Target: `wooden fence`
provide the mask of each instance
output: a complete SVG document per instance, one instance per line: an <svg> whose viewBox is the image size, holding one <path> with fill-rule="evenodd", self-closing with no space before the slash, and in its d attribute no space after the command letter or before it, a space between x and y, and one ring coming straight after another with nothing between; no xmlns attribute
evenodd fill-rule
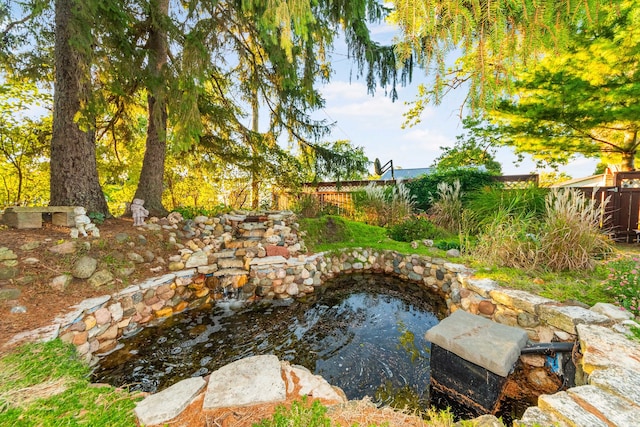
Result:
<svg viewBox="0 0 640 427"><path fill-rule="evenodd" d="M596 201L601 208L602 228L608 231L617 241L630 242L640 242L640 172L617 172L614 178L615 186L599 187L578 187L585 195L591 199ZM603 203L609 198L608 204Z"/></svg>
<svg viewBox="0 0 640 427"><path fill-rule="evenodd" d="M377 180L375 181L344 181L339 183L335 182L324 182L304 184L302 194L297 196L286 194L280 194L275 197L277 209L291 209L300 201L301 197L315 197L320 208L323 210L331 209L340 215L349 216L354 212L353 192L362 191L369 185L380 186L388 186L396 184L396 180ZM493 178L504 185L504 189L511 189L524 188L531 185L538 185L538 175L534 174L527 175L515 175L497 176Z"/></svg>

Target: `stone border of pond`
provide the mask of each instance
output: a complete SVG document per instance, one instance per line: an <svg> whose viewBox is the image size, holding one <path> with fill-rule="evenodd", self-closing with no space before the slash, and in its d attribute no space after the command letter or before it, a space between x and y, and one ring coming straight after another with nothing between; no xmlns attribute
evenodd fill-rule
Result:
<svg viewBox="0 0 640 427"><path fill-rule="evenodd" d="M540 395L537 407L530 407L516 424L524 426L559 424L592 426L603 425L632 425L640 416L640 345L624 336L634 319L631 314L609 304L600 303L590 308L564 304L522 291L503 288L490 279L477 279L468 267L439 258L360 248L310 255L299 255L300 245L285 221L290 215L271 214L261 222L245 216L227 218L246 237L230 240L228 233L222 240L222 245L199 245L194 241L192 250L182 252L183 266L193 266L133 285L117 293L83 301L49 327L21 334L14 341L29 336L46 340L58 337L75 345L79 356L90 365L96 364L101 356L117 348L119 338L135 334L139 329L181 312L223 298L221 291L229 287L246 302L304 297L313 294L326 280L341 274L358 273L376 273L390 275L418 284L446 300L449 313L461 310L484 317L498 323L523 328L532 342L579 342L581 358L575 361L580 373L576 379L577 387L550 395ZM521 362L537 366L543 355L522 355ZM288 239L292 246L272 246L269 254L262 244L283 242Z"/></svg>

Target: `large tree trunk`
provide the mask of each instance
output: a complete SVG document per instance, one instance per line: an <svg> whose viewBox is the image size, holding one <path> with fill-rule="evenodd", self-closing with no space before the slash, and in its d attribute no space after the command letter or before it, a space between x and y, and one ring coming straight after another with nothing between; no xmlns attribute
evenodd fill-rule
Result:
<svg viewBox="0 0 640 427"><path fill-rule="evenodd" d="M95 140L95 132L93 128L83 131L74 119L87 99L90 91L90 76L88 55L73 47L71 37L80 31L74 16L74 11L83 6L78 0L55 0L55 74L53 128L50 153L50 205L72 206L76 205L83 206L90 212L109 213L105 198L99 180L97 170Z"/></svg>
<svg viewBox="0 0 640 427"><path fill-rule="evenodd" d="M635 157L636 153L634 152L625 152L621 153L621 159L620 170L623 171L634 171L635 169Z"/></svg>
<svg viewBox="0 0 640 427"><path fill-rule="evenodd" d="M167 33L161 26L168 15L169 0L155 0L150 3L151 26L147 45L149 53L148 66L150 77L147 87L148 95L148 124L145 153L139 183L134 197L145 200L144 207L149 210L151 216L165 216L168 212L162 203L163 183L165 164L166 146L167 114L166 97L162 75L162 71L167 61L168 56Z"/></svg>

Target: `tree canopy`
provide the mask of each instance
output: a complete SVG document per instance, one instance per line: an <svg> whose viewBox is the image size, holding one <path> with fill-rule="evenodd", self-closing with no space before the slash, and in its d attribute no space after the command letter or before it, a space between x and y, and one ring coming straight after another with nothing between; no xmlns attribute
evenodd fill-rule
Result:
<svg viewBox="0 0 640 427"><path fill-rule="evenodd" d="M634 1L626 1L619 5L604 9L597 26L576 32L568 49L561 54L548 53L536 63L520 70L515 77L515 93L503 97L494 109L488 110L486 116L493 125L491 129L500 144L512 146L518 152L532 153L535 157L551 163L565 163L575 154L582 154L588 157L601 157L609 163L620 165L620 170L635 170L634 162L640 145L640 106L637 102L640 91L640 65L637 60L640 53L640 11Z"/></svg>
<svg viewBox="0 0 640 427"><path fill-rule="evenodd" d="M48 1L30 0L22 3L23 9L5 4L0 10L0 27L3 37L0 47L0 67L8 76L23 75L47 86L54 81L51 70L56 69L55 85L56 113L51 164L56 171L50 185L56 204L83 204L91 210L107 211L100 199L104 190L110 201L113 195L132 197L131 185L137 185L135 196L144 198L153 212L163 214L167 188L176 191L180 180L166 180L165 163L171 177L184 177L182 160L194 161L196 154L209 161L197 163L211 174L230 170L254 177L254 194L261 179L300 179L300 162L276 142L284 136L313 154L314 162L332 166L333 170L354 165L351 152L332 151L333 144L323 140L330 124L311 120L310 113L324 104L315 87L319 79L328 79L332 70L326 54L339 30L344 32L357 75L365 79L370 92L381 86L395 97L395 85L407 77L396 66L393 48L373 42L366 24L383 19L389 10L376 1L238 0L211 2L193 0L175 5L167 0L119 0L97 1L57 0L54 10ZM258 110L266 111L267 129L245 123L250 110L256 124ZM79 168L74 167L80 157L88 161ZM64 140L63 134L79 136ZM86 199L71 197L82 193ZM92 179L100 171L100 181Z"/></svg>

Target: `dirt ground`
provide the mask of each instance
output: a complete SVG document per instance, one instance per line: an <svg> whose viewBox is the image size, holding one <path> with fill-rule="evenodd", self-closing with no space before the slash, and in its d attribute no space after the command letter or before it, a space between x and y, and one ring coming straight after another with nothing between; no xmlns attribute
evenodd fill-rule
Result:
<svg viewBox="0 0 640 427"><path fill-rule="evenodd" d="M53 278L69 271L77 258L85 254L99 260L98 269L105 268L113 269L128 264L126 253L135 249L138 253L149 250L168 263L169 257L178 253L176 247L168 244L168 231L154 232L134 227L131 218L112 218L99 225L100 237L77 238L78 249L75 253L63 255L53 253L48 249L60 243L72 240L68 228L56 226L44 221L42 229L14 229L0 225L0 247L9 247L18 257L17 273L10 279L0 280L0 290L15 289L20 291L19 298L0 301L0 355L9 351L16 345L7 345L8 341L17 334L50 325L56 317L68 311L70 307L87 298L113 293L130 285L151 277L155 277L167 272L166 264L161 272L150 270L163 265L156 261L136 264L134 273L124 278L118 278L114 284L96 288L91 286L84 280L74 279L65 290L56 290L50 285ZM240 408L231 408L204 412L197 399L180 417L165 424L171 426L208 427L213 426L236 427L247 427L273 414L276 405L262 405ZM384 424L391 426L426 426L424 419L388 409L378 409L366 402L357 401L339 408L332 408L328 415L335 425L351 426L355 423L362 425ZM115 237L118 233L127 233L131 240L119 244ZM18 306L26 307L26 313L12 313L11 309ZM38 248L26 250L25 245L38 241ZM294 398L290 396L285 404L290 405ZM32 263L24 261L33 257Z"/></svg>

